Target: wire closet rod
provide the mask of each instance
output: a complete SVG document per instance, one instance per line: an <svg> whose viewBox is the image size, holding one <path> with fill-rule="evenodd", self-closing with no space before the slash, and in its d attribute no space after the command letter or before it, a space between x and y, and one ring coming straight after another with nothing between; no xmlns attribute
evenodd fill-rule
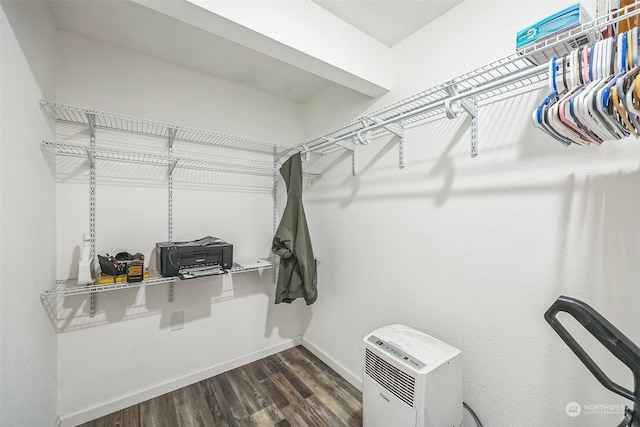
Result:
<svg viewBox="0 0 640 427"><path fill-rule="evenodd" d="M304 154L320 150L339 141L342 141L354 138L363 131L368 131L378 129L432 110L444 107L447 100L453 102L474 96L497 88L513 82L522 80L528 77L548 71L548 64L543 64L515 73L509 75L486 84L429 104L362 128L362 129L345 134L338 137L329 139L312 147L305 148L302 146L297 146L303 148L300 152ZM361 119L366 120L366 115Z"/></svg>

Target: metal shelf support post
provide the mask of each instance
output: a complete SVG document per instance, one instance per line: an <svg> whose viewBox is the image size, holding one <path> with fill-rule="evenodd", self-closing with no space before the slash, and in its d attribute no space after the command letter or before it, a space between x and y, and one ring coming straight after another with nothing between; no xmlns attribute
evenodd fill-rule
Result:
<svg viewBox="0 0 640 427"><path fill-rule="evenodd" d="M168 174L168 241L173 243L173 172L177 164L177 161L173 159L173 146L177 132L176 128L170 126L168 134L168 157L169 161ZM168 288L169 295L168 297L169 303L173 302L174 296L174 283L169 281Z"/></svg>
<svg viewBox="0 0 640 427"><path fill-rule="evenodd" d="M176 128L170 128L168 138L168 157L169 161L168 178L168 239L171 243L173 240L173 232L172 228L173 210L173 199L172 195L173 191L173 177L172 175L177 163L173 158L173 145L175 138L177 130Z"/></svg>
<svg viewBox="0 0 640 427"><path fill-rule="evenodd" d="M95 198L96 188L96 170L95 153L96 135L95 114L87 113L86 115L90 133L90 149L88 150L88 154L90 165L90 181L89 185L90 197L90 227L91 249L91 259L95 260L96 256L96 239L95 220L96 202ZM94 317L96 310L96 292L90 292L90 317Z"/></svg>
<svg viewBox="0 0 640 427"><path fill-rule="evenodd" d="M272 198L273 202L272 219L272 227L273 237L274 239L277 231L277 176L278 170L277 166L278 154L277 149L274 145L273 150L273 181ZM275 286L277 282L277 276L279 264L278 263L279 259L276 255L274 262L274 268L272 273L272 277L273 285Z"/></svg>
<svg viewBox="0 0 640 427"><path fill-rule="evenodd" d="M337 140L327 139L327 140L352 152L352 175L355 176L357 175L357 155L356 148L357 136L354 136L353 141L345 140Z"/></svg>
<svg viewBox="0 0 640 427"><path fill-rule="evenodd" d="M448 119L452 119L457 117L461 108L467 112L471 118L471 157L474 158L478 156L478 138L477 99L476 95L464 98L458 98L452 102L451 98L459 96L459 89L457 85L453 84L445 87L450 99L444 100L445 113Z"/></svg>
<svg viewBox="0 0 640 427"><path fill-rule="evenodd" d="M354 143L351 150L352 152L352 176L356 176L357 174L357 160L358 156L357 153L356 146Z"/></svg>
<svg viewBox="0 0 640 427"><path fill-rule="evenodd" d="M471 117L471 157L473 158L477 157L478 153L478 116L477 99L475 95L469 98L464 98L460 100L460 104Z"/></svg>
<svg viewBox="0 0 640 427"><path fill-rule="evenodd" d="M399 169L404 169L406 162L405 155L406 157L405 142L405 131L404 124L401 119L398 123L391 123L383 127L386 129L386 130L396 135L399 139L399 145L398 143L399 151Z"/></svg>

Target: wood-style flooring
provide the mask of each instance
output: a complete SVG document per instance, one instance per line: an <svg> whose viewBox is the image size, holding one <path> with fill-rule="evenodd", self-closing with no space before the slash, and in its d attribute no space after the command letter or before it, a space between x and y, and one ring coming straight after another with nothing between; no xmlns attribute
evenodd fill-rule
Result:
<svg viewBox="0 0 640 427"><path fill-rule="evenodd" d="M349 427L362 425L362 399L359 391L301 345L241 367L141 403L84 424L79 427L169 427L222 426L227 427L260 426L295 427L301 426L316 427Z"/></svg>

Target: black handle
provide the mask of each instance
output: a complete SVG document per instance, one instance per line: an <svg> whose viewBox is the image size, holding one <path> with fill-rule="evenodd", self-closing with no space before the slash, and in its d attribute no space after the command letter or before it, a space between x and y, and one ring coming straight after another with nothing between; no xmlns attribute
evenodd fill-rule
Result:
<svg viewBox="0 0 640 427"><path fill-rule="evenodd" d="M546 312L544 316L546 320L568 346L604 387L611 391L631 400L636 404L640 404L640 391L638 381L640 377L640 349L620 331L586 303L571 297L560 296ZM556 315L562 311L570 314L619 360L633 371L635 393L611 381L557 319Z"/></svg>

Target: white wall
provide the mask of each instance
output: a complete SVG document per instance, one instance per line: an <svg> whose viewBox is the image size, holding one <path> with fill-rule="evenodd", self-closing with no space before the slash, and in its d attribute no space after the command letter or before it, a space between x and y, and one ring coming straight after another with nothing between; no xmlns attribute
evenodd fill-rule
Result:
<svg viewBox="0 0 640 427"><path fill-rule="evenodd" d="M479 157L471 160L469 121L463 117L451 121L443 119L407 130L407 168L398 170L397 140L387 137L360 149L359 176L351 177L351 157L338 154L315 166L325 174L305 193L305 205L316 256L320 257L318 301L312 307L312 320L303 338L356 383L361 379L363 335L384 324L403 323L429 333L461 349L464 357L464 399L474 408L486 426L591 426L616 425L624 414L619 410L568 417L566 404L629 404L624 399L602 388L542 318L545 311L560 294L574 296L591 304L635 342L640 343L637 289L640 273L637 267L640 242L638 179L640 146L636 140L609 143L599 148L564 147L533 128L529 114L546 93L543 89L481 106L479 116ZM394 48L396 82L390 94L372 106L362 97L333 88L304 107L305 133L310 136L373 108L414 93L513 52L516 31L571 2L509 2L467 1ZM631 389L631 375L583 333L581 339L613 379Z"/></svg>
<svg viewBox="0 0 640 427"><path fill-rule="evenodd" d="M56 419L57 338L40 302L40 293L54 285L55 273L55 183L40 150L40 141L50 137L53 132L39 107L39 100L45 97L55 97L55 68L54 29L45 2L2 2L0 9L0 232L0 373L0 426L53 426Z"/></svg>
<svg viewBox="0 0 640 427"><path fill-rule="evenodd" d="M236 136L252 138L273 143L286 144L295 144L301 137L299 104L220 79L147 56L142 52L134 52L59 31L57 39L59 68L57 83L60 101L87 107L209 130Z"/></svg>
<svg viewBox="0 0 640 427"><path fill-rule="evenodd" d="M270 271L176 283L174 303L168 303L168 286L162 285L97 294L97 316L89 318L89 299L85 296L65 298L56 308L56 321L59 332L59 410L65 426L86 421L120 408L210 376L294 344L306 327L301 304L274 306L274 280ZM58 36L58 98L61 102L189 126L281 144L297 142L302 136L299 105L121 48L60 32ZM233 243L236 260L270 256L273 205L271 180L179 170L174 173L173 222L175 242L214 234ZM155 265L154 243L167 240L167 175L163 168L99 161L96 197L96 253L144 252L148 265ZM87 161L82 160L58 162L58 278L75 277L81 234L89 232ZM166 149L166 141L97 130L98 145L133 150L144 147L161 152ZM214 152L202 146L176 143L175 151L195 157L240 156L236 154ZM58 126L58 140L85 144L88 140L87 129ZM185 328L171 332L170 315L183 310ZM272 155L248 159L272 162Z"/></svg>

